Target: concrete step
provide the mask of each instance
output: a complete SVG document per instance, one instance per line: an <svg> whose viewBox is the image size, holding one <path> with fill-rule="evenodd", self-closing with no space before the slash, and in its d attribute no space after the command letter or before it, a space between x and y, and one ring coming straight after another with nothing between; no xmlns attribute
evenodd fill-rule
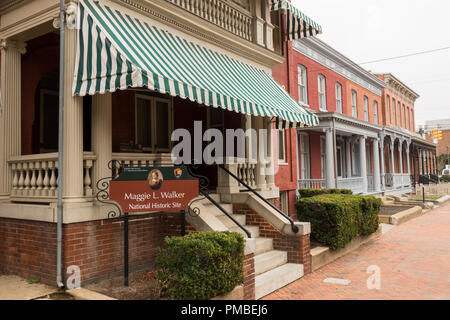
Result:
<svg viewBox="0 0 450 320"><path fill-rule="evenodd" d="M283 265L287 263L288 260L287 253L288 252L282 251L271 250L273 251L266 252L255 256L254 260L255 270L255 275L259 275Z"/></svg>
<svg viewBox="0 0 450 320"><path fill-rule="evenodd" d="M255 277L255 298L259 299L266 296L275 291L303 277L304 273L303 264L285 264L281 266L259 275Z"/></svg>
<svg viewBox="0 0 450 320"><path fill-rule="evenodd" d="M206 208L213 210L215 215L218 215L223 214L221 210L219 209L208 200L204 200L204 202L203 203ZM231 214L233 213L233 211L232 204L220 203L218 204L226 211Z"/></svg>
<svg viewBox="0 0 450 320"><path fill-rule="evenodd" d="M231 228L235 227L236 225L229 217L222 213L221 215L217 216L218 218L226 227ZM246 223L246 216L244 215L237 215L231 214L232 217L238 221L241 225L245 225Z"/></svg>
<svg viewBox="0 0 450 320"><path fill-rule="evenodd" d="M263 253L274 250L273 249L273 239L271 238L256 238L255 241L255 255L258 255L262 253Z"/></svg>
<svg viewBox="0 0 450 320"><path fill-rule="evenodd" d="M259 236L259 227L257 226L244 225L244 226L251 234L253 239L254 238L258 238ZM247 236L245 232L240 228L237 226L230 228L229 231L234 232L235 232L242 234L246 239L247 237Z"/></svg>

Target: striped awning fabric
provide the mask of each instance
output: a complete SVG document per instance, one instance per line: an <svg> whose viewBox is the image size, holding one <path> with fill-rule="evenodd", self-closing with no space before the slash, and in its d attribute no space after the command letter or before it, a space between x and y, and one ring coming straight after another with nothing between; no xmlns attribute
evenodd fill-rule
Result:
<svg viewBox="0 0 450 320"><path fill-rule="evenodd" d="M322 33L322 27L318 24L309 18L298 9L286 0L272 0L271 10L274 11L278 10L282 10L286 12L286 32L287 40L297 40L303 38L312 37Z"/></svg>
<svg viewBox="0 0 450 320"><path fill-rule="evenodd" d="M73 94L81 96L115 91L121 89L146 87L149 89L191 100L208 106L217 107L245 114L277 118L287 126L318 125L318 118L312 113L301 106L266 72L227 56L193 43L171 33L149 24L145 17L138 19L109 6L88 0L80 0L78 48L73 87Z"/></svg>

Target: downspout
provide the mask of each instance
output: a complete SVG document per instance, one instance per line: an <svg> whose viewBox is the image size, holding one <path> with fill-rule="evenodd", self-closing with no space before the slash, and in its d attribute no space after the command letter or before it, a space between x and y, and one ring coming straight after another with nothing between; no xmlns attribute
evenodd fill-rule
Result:
<svg viewBox="0 0 450 320"><path fill-rule="evenodd" d="M64 69L65 45L65 26L64 15L65 13L64 0L60 0L60 61L59 84L59 118L58 141L58 185L57 220L57 286L62 289L64 286L62 278L62 220L63 216L62 211L63 175L63 135L64 113L64 78L65 74Z"/></svg>

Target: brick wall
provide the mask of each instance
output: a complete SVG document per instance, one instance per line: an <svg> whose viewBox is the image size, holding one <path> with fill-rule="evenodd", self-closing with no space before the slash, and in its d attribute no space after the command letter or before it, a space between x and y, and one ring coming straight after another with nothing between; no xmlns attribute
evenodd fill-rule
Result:
<svg viewBox="0 0 450 320"><path fill-rule="evenodd" d="M244 300L255 300L255 274L254 257L254 253L251 253L245 257L244 264L244 284L243 282L244 288Z"/></svg>
<svg viewBox="0 0 450 320"><path fill-rule="evenodd" d="M294 263L303 264L305 274L311 273L310 242L310 235L298 236L287 236L283 235L256 212L247 205L245 204L233 204L233 214L246 214L246 224L260 227L260 237L273 238L273 244L275 250L287 251L288 255L288 263Z"/></svg>
<svg viewBox="0 0 450 320"><path fill-rule="evenodd" d="M50 223L24 220L6 219L1 218L0 223L0 272L14 274L27 278L40 276L42 282L54 286L56 279L56 224ZM102 220L64 225L63 236L63 270L72 265L79 266L81 271L81 281L85 283L114 274L121 274L123 267L123 223L120 219ZM130 271L147 270L153 268L157 248L162 246L165 236L181 235L181 214L158 215L130 216L129 227L129 253ZM186 228L187 233L195 230L187 223Z"/></svg>

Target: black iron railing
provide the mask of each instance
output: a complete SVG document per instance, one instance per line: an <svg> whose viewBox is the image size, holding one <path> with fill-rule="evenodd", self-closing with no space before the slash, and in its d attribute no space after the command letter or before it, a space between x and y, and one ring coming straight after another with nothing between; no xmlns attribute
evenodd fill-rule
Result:
<svg viewBox="0 0 450 320"><path fill-rule="evenodd" d="M299 233L299 229L295 224L295 223L292 218L291 218L262 196L242 180L231 172L223 165L219 165L219 169L220 168L237 181L249 191L255 195L264 202L280 214L290 222L292 231L295 233Z"/></svg>

